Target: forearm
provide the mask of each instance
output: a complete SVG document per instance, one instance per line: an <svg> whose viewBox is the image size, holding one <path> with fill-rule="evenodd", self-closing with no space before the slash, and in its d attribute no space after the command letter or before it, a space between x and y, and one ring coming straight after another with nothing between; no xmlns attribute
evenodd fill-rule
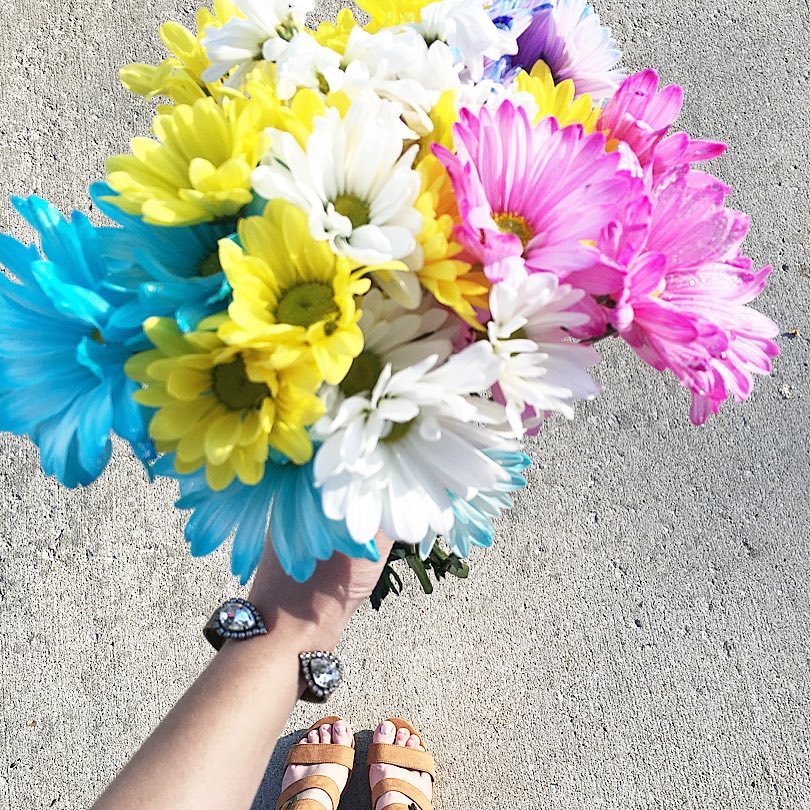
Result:
<svg viewBox="0 0 810 810"><path fill-rule="evenodd" d="M269 633L246 641L228 642L96 803L96 810L249 810L277 741L294 706L303 691L298 655L303 651L334 650L351 616L372 590L392 543L379 535L380 562L353 561L339 554L321 565L306 584L297 584L283 573L277 563L270 542L249 596L263 617Z"/></svg>
<svg viewBox="0 0 810 810"><path fill-rule="evenodd" d="M278 738L303 688L299 678L298 653L318 642L332 643L332 636L326 637L306 624L289 621L281 618L266 636L239 643L228 643L172 710L95 805L95 810L187 810L248 810Z"/></svg>

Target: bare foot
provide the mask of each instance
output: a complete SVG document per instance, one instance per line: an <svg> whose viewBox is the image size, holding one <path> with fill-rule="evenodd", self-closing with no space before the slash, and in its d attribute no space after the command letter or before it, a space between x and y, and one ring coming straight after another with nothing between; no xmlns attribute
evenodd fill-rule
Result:
<svg viewBox="0 0 810 810"><path fill-rule="evenodd" d="M369 772L370 782L372 788L383 779L390 778L402 780L414 784L426 797L432 797L433 791L433 782L430 774L411 770L396 766L375 764L370 766ZM420 738L406 729L397 729L390 721L384 721L376 730L373 737L373 743L393 744L411 748L421 751L425 751ZM382 795L379 799L374 810L380 810L392 804L403 804L407 806L413 803L410 799L399 792L389 792Z"/></svg>
<svg viewBox="0 0 810 810"><path fill-rule="evenodd" d="M292 765L287 767L282 782L282 791L297 781L306 777L316 775L322 775L331 778L338 786L342 794L348 781L349 775L349 769L341 765L331 764L317 764L315 765ZM338 744L352 747L353 733L348 723L343 720L339 720L334 725L326 724L316 730L310 731L300 744ZM298 794L289 804L294 806L295 802L304 799L312 799L323 805L326 810L335 810L330 797L325 791L318 789L310 789Z"/></svg>

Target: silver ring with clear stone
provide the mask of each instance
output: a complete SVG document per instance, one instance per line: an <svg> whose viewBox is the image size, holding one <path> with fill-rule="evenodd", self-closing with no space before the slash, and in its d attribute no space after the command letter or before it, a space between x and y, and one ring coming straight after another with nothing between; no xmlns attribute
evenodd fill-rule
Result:
<svg viewBox="0 0 810 810"><path fill-rule="evenodd" d="M244 599L234 598L226 601L216 610L203 630L206 639L218 652L228 639L243 640L266 634L267 630L263 620L257 608L251 603Z"/></svg>
<svg viewBox="0 0 810 810"><path fill-rule="evenodd" d="M306 689L302 696L303 700L314 703L324 703L336 691L342 680L342 669L339 659L334 653L322 651L301 653L299 657L303 677L306 684Z"/></svg>

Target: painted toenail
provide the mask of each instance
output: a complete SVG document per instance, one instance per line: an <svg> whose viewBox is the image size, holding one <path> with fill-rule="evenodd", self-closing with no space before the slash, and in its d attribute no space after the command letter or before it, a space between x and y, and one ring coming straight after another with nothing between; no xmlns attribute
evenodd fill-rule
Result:
<svg viewBox="0 0 810 810"><path fill-rule="evenodd" d="M334 729L337 733L341 734L345 732L346 730L346 725L341 722L337 722L334 727Z"/></svg>
<svg viewBox="0 0 810 810"><path fill-rule="evenodd" d="M394 725L386 721L380 724L379 731L385 734L389 734L393 732Z"/></svg>

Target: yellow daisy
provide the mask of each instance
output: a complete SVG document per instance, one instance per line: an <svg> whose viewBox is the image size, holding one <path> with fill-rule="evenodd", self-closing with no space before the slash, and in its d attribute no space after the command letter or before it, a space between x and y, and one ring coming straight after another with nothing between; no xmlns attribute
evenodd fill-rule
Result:
<svg viewBox="0 0 810 810"><path fill-rule="evenodd" d="M184 335L172 319L151 318L143 327L156 348L134 356L126 365L127 375L145 386L134 396L140 403L157 410L149 425L149 431L159 451L174 454L177 471L186 475L205 466L207 482L216 491L226 489L236 478L248 485L255 485L262 479L269 448L274 448L299 465L311 460L313 449L306 428L322 416L323 406L315 393L320 381L314 367L305 363L265 376L260 382L249 375L250 351L225 345L214 332L200 331Z"/></svg>
<svg viewBox="0 0 810 810"><path fill-rule="evenodd" d="M350 9L342 9L337 16L337 23L335 24L328 20L321 22L314 33L315 37L320 44L333 50L341 55L345 53L348 40L352 31L358 24Z"/></svg>
<svg viewBox="0 0 810 810"><path fill-rule="evenodd" d="M263 350L248 360L253 375L257 378L275 369L310 360L317 366L321 379L332 385L340 383L363 348L363 336L358 324L361 313L355 305L355 296L365 294L371 284L349 259L333 254L327 241L316 241L310 236L306 214L286 201L272 200L262 216L246 218L239 223L239 236L242 247L229 240L220 242L220 262L233 291L233 300L228 312L229 318L219 329L220 337L231 345L254 347Z"/></svg>
<svg viewBox="0 0 810 810"><path fill-rule="evenodd" d="M480 331L484 328L475 315L475 307L487 309L490 285L481 268L474 269L470 264L457 258L463 248L453 240L453 229L459 217L449 177L436 157L428 156L417 167L422 180L422 193L417 202L417 208L423 216L424 226L418 239L423 265L418 272L421 283L442 304L451 308L468 324Z"/></svg>
<svg viewBox="0 0 810 810"><path fill-rule="evenodd" d="M588 134L595 131L600 109L596 107L588 94L584 94L575 99L575 89L573 80L567 80L555 85L551 71L544 62L538 61L534 66L530 75L522 71L517 75L517 84L520 91L529 93L535 100L539 109L535 122L549 116L554 116L562 127L577 123L581 124Z"/></svg>
<svg viewBox="0 0 810 810"><path fill-rule="evenodd" d="M190 225L235 215L252 200L251 173L268 147L268 136L263 132L269 121L269 112L261 102L242 98L224 99L220 105L213 98L203 98L191 104L168 108L155 118L152 129L156 139L136 138L132 140L132 154L113 156L107 164L109 186L120 195L109 199L127 213L141 217L149 224L173 226Z"/></svg>
<svg viewBox="0 0 810 810"><path fill-rule="evenodd" d="M196 16L197 28L196 35L180 24L171 21L163 24L160 30L161 39L172 56L155 65L135 63L126 66L120 72L121 81L131 92L149 99L158 96L168 97L174 104L190 104L208 95L218 95L229 92L220 82L206 83L202 78L202 73L211 65L200 42L207 27L219 27L232 17L240 13L231 0L215 0L213 13L206 8L199 9Z"/></svg>
<svg viewBox="0 0 810 810"><path fill-rule="evenodd" d="M419 22L421 18L421 11L434 0L357 0L357 5L371 17L370 23L365 28L372 33L387 27L403 24Z"/></svg>
<svg viewBox="0 0 810 810"><path fill-rule="evenodd" d="M417 159L417 163L425 158L432 155L432 147L434 143L438 143L451 150L453 149L453 135L452 128L459 118L456 102L456 91L451 89L444 92L429 114L433 127L432 131L426 136L420 139L420 149Z"/></svg>

